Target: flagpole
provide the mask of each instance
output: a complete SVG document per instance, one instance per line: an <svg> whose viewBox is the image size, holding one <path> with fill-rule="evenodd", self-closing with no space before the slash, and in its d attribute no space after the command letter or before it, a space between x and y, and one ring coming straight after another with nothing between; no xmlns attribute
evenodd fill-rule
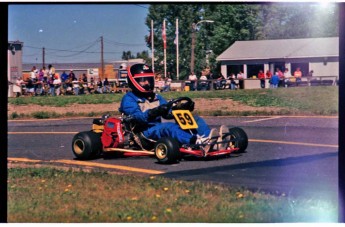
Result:
<svg viewBox="0 0 345 227"><path fill-rule="evenodd" d="M166 78L167 73L166 60L166 23L164 18L163 22L164 38L163 37L164 51L164 77Z"/></svg>
<svg viewBox="0 0 345 227"><path fill-rule="evenodd" d="M155 71L154 68L154 35L153 24L153 20L151 20L151 43L152 59L152 68L153 72Z"/></svg>
<svg viewBox="0 0 345 227"><path fill-rule="evenodd" d="M176 19L176 77L178 81L179 79L179 28L178 19Z"/></svg>

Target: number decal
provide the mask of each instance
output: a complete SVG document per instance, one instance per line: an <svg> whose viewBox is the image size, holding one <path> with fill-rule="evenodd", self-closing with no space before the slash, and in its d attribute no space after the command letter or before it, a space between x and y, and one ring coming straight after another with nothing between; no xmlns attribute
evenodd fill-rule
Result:
<svg viewBox="0 0 345 227"><path fill-rule="evenodd" d="M173 110L172 113L175 118L176 121L182 129L194 129L198 128L198 126L193 116L189 110Z"/></svg>

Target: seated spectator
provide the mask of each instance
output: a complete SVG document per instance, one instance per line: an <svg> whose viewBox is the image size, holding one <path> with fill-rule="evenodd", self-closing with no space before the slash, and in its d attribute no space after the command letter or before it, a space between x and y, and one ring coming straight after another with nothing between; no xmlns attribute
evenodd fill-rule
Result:
<svg viewBox="0 0 345 227"><path fill-rule="evenodd" d="M73 86L73 90L75 95L79 95L79 82L77 78L75 76L72 82Z"/></svg>
<svg viewBox="0 0 345 227"><path fill-rule="evenodd" d="M236 89L238 84L236 83L235 79L235 75L232 73L230 76L230 88L231 90L235 90Z"/></svg>
<svg viewBox="0 0 345 227"><path fill-rule="evenodd" d="M94 78L92 77L91 76L90 81L87 85L87 89L89 94L95 93L94 92L94 84L95 86L94 82Z"/></svg>
<svg viewBox="0 0 345 227"><path fill-rule="evenodd" d="M165 92L170 91L170 87L172 80L168 74L166 78L165 77L165 82L163 87L162 92Z"/></svg>
<svg viewBox="0 0 345 227"><path fill-rule="evenodd" d="M204 75L203 74L200 78L200 90L204 90L203 91L207 90L208 82L207 81L207 77Z"/></svg>
<svg viewBox="0 0 345 227"><path fill-rule="evenodd" d="M110 84L108 80L108 78L105 78L104 82L103 83L103 89L104 93L110 93L111 89L110 88Z"/></svg>
<svg viewBox="0 0 345 227"><path fill-rule="evenodd" d="M216 84L215 90L216 89L225 89L227 77L222 75L223 74L220 74L217 79Z"/></svg>
<svg viewBox="0 0 345 227"><path fill-rule="evenodd" d="M28 77L26 81L26 92L31 96L33 96L35 92L34 87L34 83L32 79L30 78L32 77Z"/></svg>
<svg viewBox="0 0 345 227"><path fill-rule="evenodd" d="M195 72L191 72L188 78L189 81L190 91L192 91L196 90L197 76L193 73ZM186 82L187 84L187 81Z"/></svg>
<svg viewBox="0 0 345 227"><path fill-rule="evenodd" d="M60 77L56 72L55 74L53 84L54 84L55 90L56 95L58 96L60 95L61 87L61 81Z"/></svg>
<svg viewBox="0 0 345 227"><path fill-rule="evenodd" d="M79 87L79 94L85 94L85 91L83 79L82 77L79 77L78 83Z"/></svg>
<svg viewBox="0 0 345 227"><path fill-rule="evenodd" d="M48 80L49 89L49 93L51 96L55 96L55 90L54 79L53 77L49 77Z"/></svg>
<svg viewBox="0 0 345 227"><path fill-rule="evenodd" d="M97 86L96 93L100 94L104 93L102 91L102 89L103 84L100 77L97 82Z"/></svg>

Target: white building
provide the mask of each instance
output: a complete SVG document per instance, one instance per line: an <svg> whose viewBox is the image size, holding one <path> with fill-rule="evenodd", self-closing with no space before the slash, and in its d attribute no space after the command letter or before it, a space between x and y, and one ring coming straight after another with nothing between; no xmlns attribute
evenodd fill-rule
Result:
<svg viewBox="0 0 345 227"><path fill-rule="evenodd" d="M248 79L257 75L259 70L275 72L276 68L280 68L282 71L287 67L292 74L296 68L300 67L304 77L312 70L314 71L313 76L318 77L335 76L339 79L339 37L330 37L326 38L287 39L275 40L237 41L216 58L221 62L221 71L223 75L229 75L232 73L236 74L240 71L242 71Z"/></svg>
<svg viewBox="0 0 345 227"><path fill-rule="evenodd" d="M17 78L22 76L22 52L23 42L15 41L9 41L8 44L7 57L8 61L7 66L8 70L7 70L9 86L8 87L8 97L12 97L14 95L13 92L13 85L15 82Z"/></svg>

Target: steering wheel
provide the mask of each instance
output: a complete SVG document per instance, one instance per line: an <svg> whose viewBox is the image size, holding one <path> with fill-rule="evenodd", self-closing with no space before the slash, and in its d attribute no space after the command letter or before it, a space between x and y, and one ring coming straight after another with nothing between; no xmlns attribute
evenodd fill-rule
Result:
<svg viewBox="0 0 345 227"><path fill-rule="evenodd" d="M177 110L181 109L190 110L190 108L194 109L194 102L188 97L181 97L179 98L173 99L171 100L166 104L168 108L168 113L162 117L166 119L173 119L173 115L171 114L171 110Z"/></svg>

